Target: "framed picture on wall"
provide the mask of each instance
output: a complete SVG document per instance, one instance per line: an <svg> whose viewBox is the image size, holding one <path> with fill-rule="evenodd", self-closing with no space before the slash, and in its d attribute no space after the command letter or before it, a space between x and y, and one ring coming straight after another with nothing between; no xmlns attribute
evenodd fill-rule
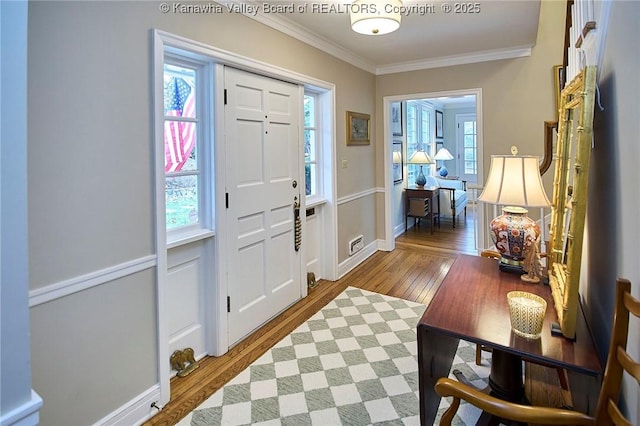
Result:
<svg viewBox="0 0 640 426"><path fill-rule="evenodd" d="M347 145L370 145L370 115L368 114L347 111L346 115Z"/></svg>
<svg viewBox="0 0 640 426"><path fill-rule="evenodd" d="M394 141L392 148L392 154L393 168L392 166L393 174L394 184L398 184L403 182L403 169L402 146L402 142Z"/></svg>
<svg viewBox="0 0 640 426"><path fill-rule="evenodd" d="M441 111L436 110L435 113L435 122L436 138L443 138L443 112Z"/></svg>
<svg viewBox="0 0 640 426"><path fill-rule="evenodd" d="M391 117L392 131L394 136L403 136L403 124L402 109L401 102L393 102L391 105Z"/></svg>
<svg viewBox="0 0 640 426"><path fill-rule="evenodd" d="M564 67L561 65L557 65L553 67L554 79L554 93L556 112L556 122L558 119L558 114L560 106L560 102L561 92L563 88L564 84Z"/></svg>

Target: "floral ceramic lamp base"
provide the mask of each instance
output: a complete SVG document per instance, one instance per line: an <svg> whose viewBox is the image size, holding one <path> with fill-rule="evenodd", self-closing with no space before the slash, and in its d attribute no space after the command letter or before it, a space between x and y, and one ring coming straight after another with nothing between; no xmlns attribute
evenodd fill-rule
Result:
<svg viewBox="0 0 640 426"><path fill-rule="evenodd" d="M527 216L527 210L523 208L519 207L508 206L503 208L503 214L493 219L490 225L491 235L497 251L501 254L500 265L500 269L504 271L524 273L527 270L524 265L525 261L525 250L527 247L536 246L536 242L540 233L540 229L538 224Z"/></svg>

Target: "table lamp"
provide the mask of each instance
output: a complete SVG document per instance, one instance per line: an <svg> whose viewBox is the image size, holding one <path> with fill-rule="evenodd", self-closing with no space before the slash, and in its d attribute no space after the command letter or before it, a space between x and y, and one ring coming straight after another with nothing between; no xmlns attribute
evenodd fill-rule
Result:
<svg viewBox="0 0 640 426"><path fill-rule="evenodd" d="M549 207L550 203L543 188L539 167L539 160L537 156L517 156L517 148L512 147L512 156L498 155L491 156L491 164L487 182L478 200L486 203L505 206L502 209L503 214L493 219L490 224L491 237L501 257L499 265L501 270L521 273L525 272L523 268L527 247L537 251L537 244L540 233L540 226L526 215L528 211L525 207Z"/></svg>
<svg viewBox="0 0 640 426"><path fill-rule="evenodd" d="M412 154L408 160L408 164L416 164L420 165L419 173L416 179L415 184L419 187L423 187L426 183L426 178L424 174L422 169L423 165L428 164L433 164L434 162L431 158L426 152L422 150L418 150Z"/></svg>
<svg viewBox="0 0 640 426"><path fill-rule="evenodd" d="M444 161L450 160L454 159L453 155L445 148L443 146L436 154L433 158L435 159L433 160L438 160L442 161L442 164L439 170L439 172L440 176L445 177L448 175L448 170L444 164Z"/></svg>

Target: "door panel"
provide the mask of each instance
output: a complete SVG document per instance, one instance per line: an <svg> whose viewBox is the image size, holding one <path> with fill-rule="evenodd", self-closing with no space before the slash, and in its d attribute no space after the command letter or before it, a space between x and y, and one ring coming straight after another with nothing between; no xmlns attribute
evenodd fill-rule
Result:
<svg viewBox="0 0 640 426"><path fill-rule="evenodd" d="M197 359L207 354L206 345L205 301L207 296L206 286L208 277L212 275L211 261L207 257L207 246L209 239L200 241L173 248L167 251L167 291L169 327L169 345L170 353L187 348L192 348Z"/></svg>
<svg viewBox="0 0 640 426"><path fill-rule="evenodd" d="M225 68L225 88L227 92L225 116L227 174L226 178L229 203L227 211L228 271L228 294L230 298L229 327L229 345L234 344L296 301L301 297L301 255L294 249L295 225L293 205L294 197L300 198L300 185L294 188L293 181L299 181L299 93L298 86L230 68Z"/></svg>

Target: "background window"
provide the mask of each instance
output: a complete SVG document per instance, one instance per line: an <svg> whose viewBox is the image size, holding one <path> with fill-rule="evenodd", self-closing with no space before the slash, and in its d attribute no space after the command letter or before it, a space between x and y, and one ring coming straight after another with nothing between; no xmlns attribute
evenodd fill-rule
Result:
<svg viewBox="0 0 640 426"><path fill-rule="evenodd" d="M434 136L432 123L434 122L434 111L432 106L421 100L417 101L407 101L407 159L409 159L414 152L418 150L423 150L431 157L433 157L433 142ZM407 164L407 180L411 186L414 183L420 169L420 165ZM423 172L426 176L431 174L430 166L423 166Z"/></svg>
<svg viewBox="0 0 640 426"><path fill-rule="evenodd" d="M463 124L463 143L464 173L470 175L477 175L477 143L476 120L471 121L465 121Z"/></svg>

